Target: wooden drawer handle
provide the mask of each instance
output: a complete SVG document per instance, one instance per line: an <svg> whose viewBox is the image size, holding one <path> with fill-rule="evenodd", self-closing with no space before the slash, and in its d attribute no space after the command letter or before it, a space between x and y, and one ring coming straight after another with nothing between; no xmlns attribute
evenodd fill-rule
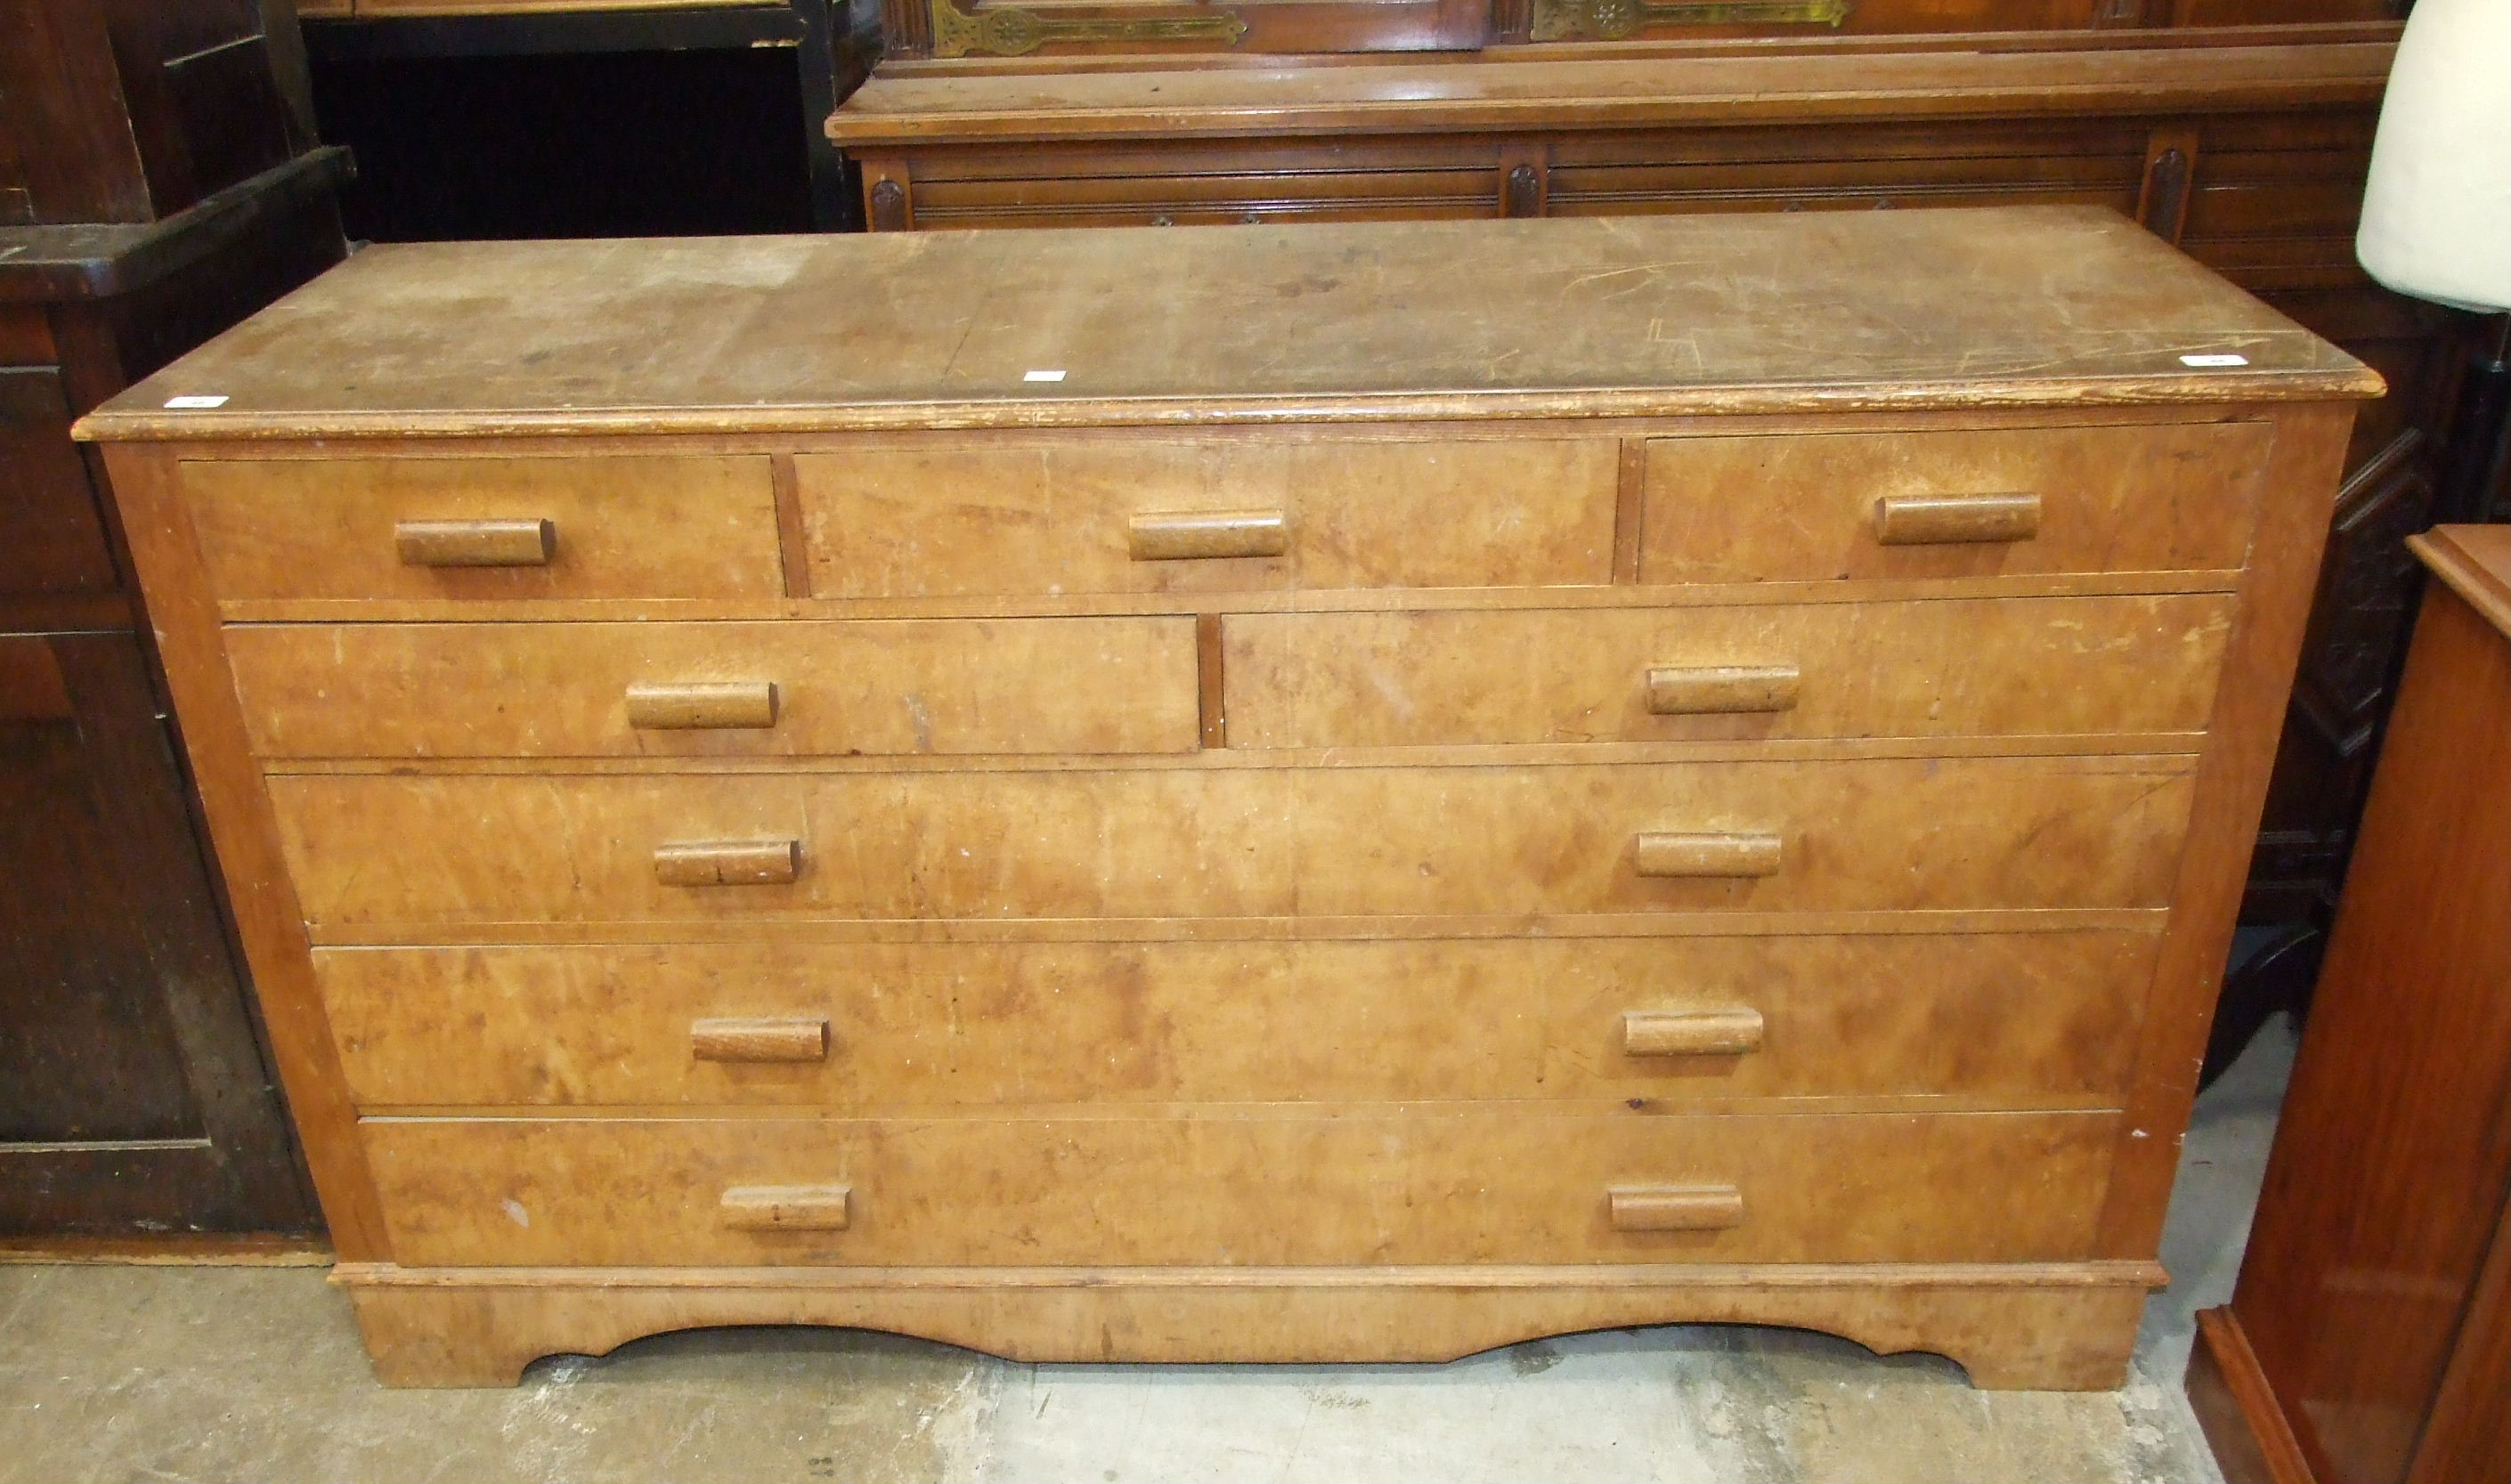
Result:
<svg viewBox="0 0 2511 1484"><path fill-rule="evenodd" d="M729 1230L763 1232L819 1232L847 1230L850 1220L850 1187L842 1185L735 1187L724 1191L718 1201L719 1224Z"/></svg>
<svg viewBox="0 0 2511 1484"><path fill-rule="evenodd" d="M1654 667L1645 672L1645 696L1648 711L1662 715L1770 712L1792 709L1797 702L1800 675L1796 666L1747 666Z"/></svg>
<svg viewBox="0 0 2511 1484"><path fill-rule="evenodd" d="M1639 876L1658 878L1749 878L1776 876L1782 866L1782 839L1776 834L1706 833L1648 833L1637 836L1636 861Z"/></svg>
<svg viewBox="0 0 2511 1484"><path fill-rule="evenodd" d="M395 525L395 540L400 560L404 565L433 567L502 567L546 565L555 555L556 538L554 521L543 519L404 520Z"/></svg>
<svg viewBox="0 0 2511 1484"><path fill-rule="evenodd" d="M1742 1225L1745 1207L1738 1188L1727 1184L1614 1186L1608 1192L1611 1225L1622 1232L1675 1232L1726 1230Z"/></svg>
<svg viewBox="0 0 2511 1484"><path fill-rule="evenodd" d="M1760 1012L1750 1008L1694 1011L1627 1011L1623 1017L1625 1052L1633 1056L1736 1055L1757 1051L1762 1045L1764 1022Z"/></svg>
<svg viewBox="0 0 2511 1484"><path fill-rule="evenodd" d="M1134 560L1166 560L1279 556L1288 549L1287 515L1279 510L1196 513L1141 512L1129 517L1130 552Z"/></svg>
<svg viewBox="0 0 2511 1484"><path fill-rule="evenodd" d="M664 886L694 887L791 884L798 874L800 841L788 839L759 841L710 841L666 843L653 852L657 880Z"/></svg>
<svg viewBox="0 0 2511 1484"><path fill-rule="evenodd" d="M761 729L775 725L778 708L778 688L773 682L697 682L676 684L631 684L626 692L627 717L632 728L655 730Z"/></svg>
<svg viewBox="0 0 2511 1484"><path fill-rule="evenodd" d="M1945 496L1893 496L1881 498L1875 506L1875 538L1882 546L2014 542L2031 539L2039 528L2041 503L2039 495L2024 493Z"/></svg>
<svg viewBox="0 0 2511 1484"><path fill-rule="evenodd" d="M727 1017L695 1020L691 1026L692 1054L696 1060L723 1062L816 1062L825 1059L829 1045L829 1024L825 1018L786 1017Z"/></svg>

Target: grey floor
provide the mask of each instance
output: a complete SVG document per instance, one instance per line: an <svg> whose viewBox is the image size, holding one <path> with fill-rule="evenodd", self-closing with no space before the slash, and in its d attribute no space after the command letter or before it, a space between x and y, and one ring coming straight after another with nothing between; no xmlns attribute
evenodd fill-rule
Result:
<svg viewBox="0 0 2511 1484"><path fill-rule="evenodd" d="M544 1359L511 1391L387 1391L371 1383L344 1302L312 1268L0 1266L0 1484L155 1480L328 1481L334 1484L778 1480L1367 1484L1378 1480L1610 1481L2075 1484L2219 1480L2180 1393L2193 1311L2228 1296L2294 1045L2278 1020L2199 1105L2162 1254L2176 1280L2150 1305L2131 1383L2115 1395L1976 1391L1951 1363L1924 1355L1878 1358L1844 1341L1782 1330L1675 1325L1526 1344L1439 1367L1246 1367L1022 1365L893 1336L782 1329L697 1332L642 1340L602 1360Z"/></svg>

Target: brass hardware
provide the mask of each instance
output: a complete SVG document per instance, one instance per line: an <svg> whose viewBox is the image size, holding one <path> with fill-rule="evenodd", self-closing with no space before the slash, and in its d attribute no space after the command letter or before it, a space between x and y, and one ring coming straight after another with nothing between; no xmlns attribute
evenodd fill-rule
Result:
<svg viewBox="0 0 2511 1484"><path fill-rule="evenodd" d="M1836 28L1852 14L1852 0L1535 0L1531 35L1534 41L1615 40L1651 27L1748 24L1821 24Z"/></svg>
<svg viewBox="0 0 2511 1484"><path fill-rule="evenodd" d="M1160 17L1042 18L1030 12L1007 8L963 12L950 0L931 0L932 56L940 59L973 55L1023 56L1050 42L1090 43L1143 43L1208 41L1233 48L1248 33L1247 21L1235 11L1217 10L1206 15Z"/></svg>

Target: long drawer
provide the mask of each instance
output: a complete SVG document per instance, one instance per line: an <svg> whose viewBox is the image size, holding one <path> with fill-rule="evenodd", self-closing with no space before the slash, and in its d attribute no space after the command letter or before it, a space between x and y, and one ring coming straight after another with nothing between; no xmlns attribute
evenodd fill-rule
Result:
<svg viewBox="0 0 2511 1484"><path fill-rule="evenodd" d="M1618 1097L1664 1099L1961 1093L2018 1099L2112 1097L2124 1084L2154 943L2144 932L1626 939L959 944L819 944L321 949L315 963L352 1096L364 1107L793 1104L839 1106Z"/></svg>
<svg viewBox="0 0 2511 1484"><path fill-rule="evenodd" d="M1200 742L1195 620L1178 617L947 622L328 625L229 627L225 638L253 748L267 758L1191 752Z"/></svg>
<svg viewBox="0 0 2511 1484"><path fill-rule="evenodd" d="M413 932L505 923L958 918L1250 917L2041 907L2159 907L2168 901L2190 799L2189 758L2089 756L1800 763L1310 769L1228 768L754 776L280 776L269 786L298 898L318 940L337 930Z"/></svg>
<svg viewBox="0 0 2511 1484"><path fill-rule="evenodd" d="M1215 592L1296 589L1594 585L1611 582L1618 455L1613 438L1372 441L1348 438L1211 442L1136 441L1100 437L1019 442L975 441L801 456L794 461L813 595L821 598L1159 591Z"/></svg>
<svg viewBox="0 0 2511 1484"><path fill-rule="evenodd" d="M2263 423L1652 438L1647 445L1641 578L1649 583L1965 577L2010 574L2237 569L2246 563L2271 435Z"/></svg>
<svg viewBox="0 0 2511 1484"><path fill-rule="evenodd" d="M406 1265L1017 1265L2058 1261L2087 1256L2119 1116L2108 1113L1700 1117L1588 1113L1513 1103L1450 1112L1210 1108L1155 1118L844 1120L367 1120L361 1125L397 1261Z"/></svg>
<svg viewBox="0 0 2511 1484"><path fill-rule="evenodd" d="M2223 593L2151 596L1755 605L1641 610L1238 614L1222 621L1227 742L1253 748L1447 743L2200 732L2206 726L2234 602Z"/></svg>
<svg viewBox="0 0 2511 1484"><path fill-rule="evenodd" d="M603 455L588 457L496 456L190 462L183 465L183 487L213 593L223 599L289 598L448 599L479 603L550 598L753 598L785 595L770 461L766 456Z"/></svg>

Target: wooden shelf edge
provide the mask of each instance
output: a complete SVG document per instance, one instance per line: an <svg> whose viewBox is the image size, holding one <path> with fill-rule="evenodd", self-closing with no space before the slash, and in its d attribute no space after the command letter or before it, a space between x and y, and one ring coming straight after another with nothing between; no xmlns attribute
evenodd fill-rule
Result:
<svg viewBox="0 0 2511 1484"><path fill-rule="evenodd" d="M2197 1330L2184 1385L2186 1395L2227 1484L2317 1484L2316 1478L2231 1307L2227 1306L2197 1312Z"/></svg>

